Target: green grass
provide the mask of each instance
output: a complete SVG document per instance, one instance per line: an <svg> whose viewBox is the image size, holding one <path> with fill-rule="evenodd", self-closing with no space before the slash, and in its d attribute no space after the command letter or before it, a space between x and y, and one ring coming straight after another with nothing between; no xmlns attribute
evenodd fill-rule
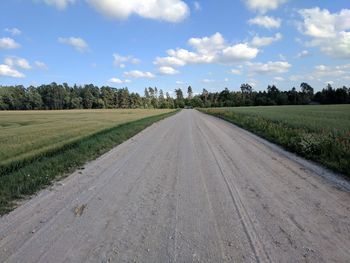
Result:
<svg viewBox="0 0 350 263"><path fill-rule="evenodd" d="M222 118L250 131L308 159L315 161L334 171L350 176L350 105L310 105L308 106L282 106L260 107L223 108L203 109L200 111Z"/></svg>
<svg viewBox="0 0 350 263"><path fill-rule="evenodd" d="M52 149L48 152L42 152L16 168L12 165L11 172L3 173L0 177L0 215L10 211L15 205L15 201L29 195L33 194L44 187L50 185L53 180L58 179L81 166L88 161L97 157L136 134L153 123L174 114L177 111L161 111L153 110L146 112L136 110L126 111L113 111L117 114L127 114L131 121L127 121L128 118L122 118L122 121L112 121L111 119L112 124L99 125L99 129L94 132L84 133L83 131L90 131L94 128L84 128L84 123L80 122L82 135L73 141L67 140L57 147ZM64 112L67 119L75 119L77 112ZM49 124L41 123L41 127L50 127L55 126L54 122L49 122ZM79 110L78 115L90 114L88 112L80 112ZM38 112L38 114L53 114L50 112ZM65 133L69 133L69 130L61 130L61 133ZM93 122L88 116L84 116L89 120L88 123ZM66 125L64 120L60 125ZM108 120L108 116L104 116L105 119ZM136 113L138 117L132 116ZM115 120L120 120L116 116ZM64 138L64 134L60 135Z"/></svg>
<svg viewBox="0 0 350 263"><path fill-rule="evenodd" d="M151 116L169 112L169 110L152 110L137 109L133 110L90 110L36 111L0 111L0 176L13 171L31 162L37 158L43 156L47 156L52 154L83 138L100 131L128 122Z"/></svg>

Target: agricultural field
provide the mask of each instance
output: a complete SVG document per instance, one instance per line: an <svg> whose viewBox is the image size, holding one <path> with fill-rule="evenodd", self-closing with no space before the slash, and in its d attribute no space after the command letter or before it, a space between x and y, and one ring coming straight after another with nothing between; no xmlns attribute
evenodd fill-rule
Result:
<svg viewBox="0 0 350 263"><path fill-rule="evenodd" d="M307 106L286 106L252 107L222 108L200 109L204 112L227 120L258 135L278 144L302 156L320 163L333 170L350 176L350 105L309 105Z"/></svg>
<svg viewBox="0 0 350 263"><path fill-rule="evenodd" d="M0 111L0 167L5 166L41 155L59 148L97 132L109 128L128 122L168 112L170 110L150 110L139 109L135 110L81 110L59 111Z"/></svg>
<svg viewBox="0 0 350 263"><path fill-rule="evenodd" d="M58 111L0 111L0 214L9 209L11 201L20 198L24 195L32 194L44 186L49 184L60 175L64 174L73 170L96 157L134 135L153 123L172 114L175 110L160 110L128 109L126 110L80 110Z"/></svg>

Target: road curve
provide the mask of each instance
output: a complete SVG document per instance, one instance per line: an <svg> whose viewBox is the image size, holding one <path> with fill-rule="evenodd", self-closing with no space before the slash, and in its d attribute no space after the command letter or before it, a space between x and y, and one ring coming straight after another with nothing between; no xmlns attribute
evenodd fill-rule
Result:
<svg viewBox="0 0 350 263"><path fill-rule="evenodd" d="M330 182L324 178L327 172L280 149L249 133L222 120L191 110L184 110L178 114L155 124L63 180L24 203L13 212L0 218L0 262L249 262L350 262L350 192L343 186Z"/></svg>

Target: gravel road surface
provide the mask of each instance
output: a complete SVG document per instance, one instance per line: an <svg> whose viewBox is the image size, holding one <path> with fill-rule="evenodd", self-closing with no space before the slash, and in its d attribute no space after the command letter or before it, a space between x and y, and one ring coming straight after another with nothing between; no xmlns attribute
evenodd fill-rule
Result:
<svg viewBox="0 0 350 263"><path fill-rule="evenodd" d="M184 111L153 125L53 186L41 192L9 214L0 218L0 262L209 262L350 262L350 190L349 183L319 167L293 155L225 121L191 110Z"/></svg>

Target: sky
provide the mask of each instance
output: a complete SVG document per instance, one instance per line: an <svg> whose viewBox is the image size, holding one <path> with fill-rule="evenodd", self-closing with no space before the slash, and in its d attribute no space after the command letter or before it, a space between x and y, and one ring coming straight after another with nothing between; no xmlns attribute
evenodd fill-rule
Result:
<svg viewBox="0 0 350 263"><path fill-rule="evenodd" d="M350 86L350 0L222 0L218 1L210 0L71 0L1 0L0 8L0 85L39 85L53 82L83 85L91 83L99 86L106 85L118 88L128 87L130 91L142 93L145 87L156 87L171 92L176 88L186 89L190 84L196 94L204 88L210 91L220 91L226 87L232 90L239 90L241 83L250 83L255 90L264 90L270 84L275 84L280 90L289 90L294 86L299 88L301 82L309 82L317 92L330 83L335 87Z"/></svg>

